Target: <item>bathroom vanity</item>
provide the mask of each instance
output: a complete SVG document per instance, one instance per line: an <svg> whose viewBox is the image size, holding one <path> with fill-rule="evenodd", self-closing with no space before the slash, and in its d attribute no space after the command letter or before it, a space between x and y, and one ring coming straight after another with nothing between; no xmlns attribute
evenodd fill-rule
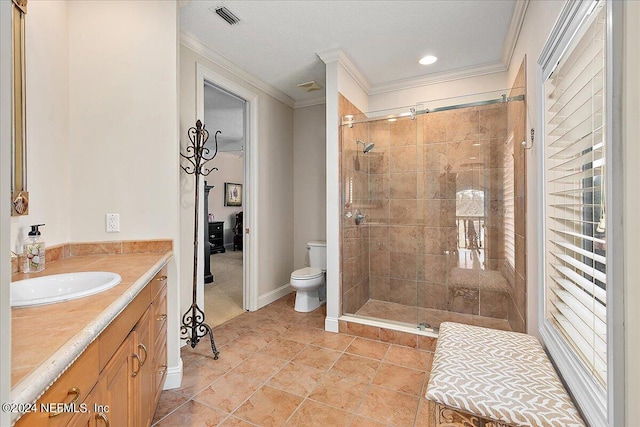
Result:
<svg viewBox="0 0 640 427"><path fill-rule="evenodd" d="M173 254L169 251L162 253L141 253L71 257L50 265L51 274L71 269L114 271L122 276L122 283L103 293L72 301L35 307L11 309L14 323L12 345L12 402L24 406L27 412L17 421L16 426L150 426L167 372L167 262ZM28 347L23 341L25 334L30 338Z"/></svg>

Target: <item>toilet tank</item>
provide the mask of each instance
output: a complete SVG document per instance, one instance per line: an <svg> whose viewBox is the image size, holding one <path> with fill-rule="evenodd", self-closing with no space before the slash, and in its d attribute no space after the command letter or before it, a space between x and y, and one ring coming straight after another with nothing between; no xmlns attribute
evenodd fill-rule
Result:
<svg viewBox="0 0 640 427"><path fill-rule="evenodd" d="M309 254L310 267L319 268L326 272L326 241L311 241L307 243L307 247Z"/></svg>

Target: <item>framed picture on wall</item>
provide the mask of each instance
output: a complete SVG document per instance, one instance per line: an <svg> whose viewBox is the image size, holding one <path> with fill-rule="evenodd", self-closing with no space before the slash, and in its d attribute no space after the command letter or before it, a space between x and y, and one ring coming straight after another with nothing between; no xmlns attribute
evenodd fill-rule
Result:
<svg viewBox="0 0 640 427"><path fill-rule="evenodd" d="M225 191L224 206L242 206L242 184L230 183L225 183Z"/></svg>

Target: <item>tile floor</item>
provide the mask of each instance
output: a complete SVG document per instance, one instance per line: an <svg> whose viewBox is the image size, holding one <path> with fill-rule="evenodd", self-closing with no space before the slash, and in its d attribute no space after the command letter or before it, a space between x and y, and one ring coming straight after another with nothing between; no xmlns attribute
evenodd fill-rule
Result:
<svg viewBox="0 0 640 427"><path fill-rule="evenodd" d="M429 352L349 335L324 332L324 307L311 313L298 313L293 310L293 293L256 312L247 312L214 329L216 343L220 352L219 360L213 360L208 342L203 340L195 349L183 347L184 374L181 388L163 392L152 424L159 427L244 426L427 426L427 403L424 396L433 354Z"/></svg>

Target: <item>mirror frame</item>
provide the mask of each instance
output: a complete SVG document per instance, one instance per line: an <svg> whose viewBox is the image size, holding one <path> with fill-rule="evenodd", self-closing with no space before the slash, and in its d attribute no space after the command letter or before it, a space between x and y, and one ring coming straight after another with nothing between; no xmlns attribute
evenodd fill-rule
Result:
<svg viewBox="0 0 640 427"><path fill-rule="evenodd" d="M12 120L13 124L12 153L12 185L11 216L28 215L29 197L27 189L27 157L26 150L27 146L26 125L26 62L25 58L26 52L25 18L28 0L12 0L13 8L12 14L13 74L13 97Z"/></svg>

